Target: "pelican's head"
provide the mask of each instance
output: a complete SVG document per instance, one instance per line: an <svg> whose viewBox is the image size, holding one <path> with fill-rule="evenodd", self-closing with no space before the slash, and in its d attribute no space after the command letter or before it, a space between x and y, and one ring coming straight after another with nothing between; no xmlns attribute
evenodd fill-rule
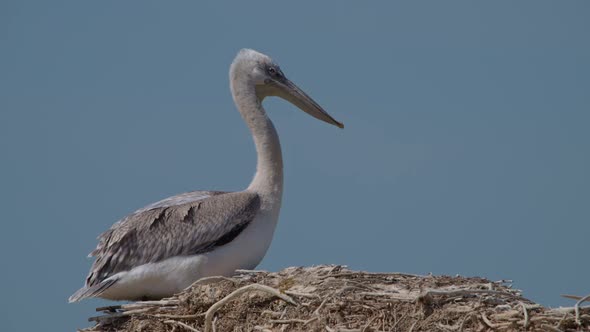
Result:
<svg viewBox="0 0 590 332"><path fill-rule="evenodd" d="M261 100L268 96L276 96L288 101L303 111L318 119L343 129L344 125L333 118L319 105L285 76L278 64L269 57L256 51L249 49L242 49L235 58L230 69L230 79L232 82L232 90L234 90L234 82L245 80L249 85L254 85L256 96Z"/></svg>

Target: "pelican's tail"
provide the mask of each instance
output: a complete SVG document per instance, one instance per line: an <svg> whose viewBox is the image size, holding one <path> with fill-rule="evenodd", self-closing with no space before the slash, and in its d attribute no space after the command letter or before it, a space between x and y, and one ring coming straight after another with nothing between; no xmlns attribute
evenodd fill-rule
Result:
<svg viewBox="0 0 590 332"><path fill-rule="evenodd" d="M86 298L92 297L96 297L103 293L106 289L113 285L117 280L113 278L113 279L109 278L95 285L89 287L85 286L80 289L70 296L68 300L69 303L76 302Z"/></svg>

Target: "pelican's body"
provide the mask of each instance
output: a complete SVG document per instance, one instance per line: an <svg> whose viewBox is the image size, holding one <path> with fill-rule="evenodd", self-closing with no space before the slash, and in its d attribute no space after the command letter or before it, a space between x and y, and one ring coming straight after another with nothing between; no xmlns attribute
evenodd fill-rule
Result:
<svg viewBox="0 0 590 332"><path fill-rule="evenodd" d="M277 133L261 104L266 96L279 96L289 101L312 116L342 128L342 124L335 120L310 98L285 77L277 65L269 57L252 50L241 50L230 67L230 87L237 107L253 135L257 153L257 171L249 187L242 192L226 192L198 191L177 195L149 205L122 219L100 236L98 246L90 255L96 258L84 286L70 297L70 303L89 297L98 297L115 300L156 299L169 296L181 291L202 277L217 275L231 275L238 269L253 269L260 263L270 245L280 212L283 187L283 166L281 149Z"/></svg>

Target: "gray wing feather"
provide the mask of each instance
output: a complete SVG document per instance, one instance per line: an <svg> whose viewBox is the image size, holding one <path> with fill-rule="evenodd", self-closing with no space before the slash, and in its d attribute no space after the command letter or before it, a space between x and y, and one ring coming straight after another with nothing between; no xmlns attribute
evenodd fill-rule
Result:
<svg viewBox="0 0 590 332"><path fill-rule="evenodd" d="M85 298L97 296L101 294L105 290L114 284L118 280L112 279L108 279L101 282L90 287L83 287L70 296L68 300L70 303L79 301Z"/></svg>
<svg viewBox="0 0 590 332"><path fill-rule="evenodd" d="M158 208L167 207L189 203L199 201L207 198L213 196L227 193L228 192L216 191L194 191L181 194L166 198L157 202L150 204L134 212L135 214Z"/></svg>
<svg viewBox="0 0 590 332"><path fill-rule="evenodd" d="M249 192L235 192L231 193L198 191L174 196L152 204L140 209L116 223L107 231L100 235L97 248L89 255L97 257L86 280L86 288L97 285L107 278L119 272L126 271L143 264L157 262L171 257L197 254L209 251L217 246L230 242L253 220L260 206L260 200L257 194Z"/></svg>

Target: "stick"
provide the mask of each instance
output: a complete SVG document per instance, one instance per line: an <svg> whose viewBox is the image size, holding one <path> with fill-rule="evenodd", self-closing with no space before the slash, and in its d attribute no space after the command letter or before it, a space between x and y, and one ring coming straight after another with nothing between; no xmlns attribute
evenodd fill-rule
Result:
<svg viewBox="0 0 590 332"><path fill-rule="evenodd" d="M212 328L213 332L217 332L216 328L216 324L218 317L215 317L213 320Z"/></svg>
<svg viewBox="0 0 590 332"><path fill-rule="evenodd" d="M274 320L270 320L270 323L279 324L286 324L297 323L301 323L304 325L306 325L320 318L316 317L318 316L314 317L313 317L307 320L299 319L292 319Z"/></svg>
<svg viewBox="0 0 590 332"><path fill-rule="evenodd" d="M196 319L198 318L205 315L205 313L199 313L195 314L185 315L163 314L154 314L150 316L161 318L179 319L190 320Z"/></svg>
<svg viewBox="0 0 590 332"><path fill-rule="evenodd" d="M306 293L300 293L292 291L284 291L284 293L289 295L294 296L310 298L316 298L320 299L321 298L320 296L316 294Z"/></svg>
<svg viewBox="0 0 590 332"><path fill-rule="evenodd" d="M524 304L524 303L519 301L519 303L521 306L524 313L524 322L523 326L525 330L527 329L529 321L529 317L527 309Z"/></svg>
<svg viewBox="0 0 590 332"><path fill-rule="evenodd" d="M560 296L566 298L575 300L579 300L584 297L581 296L565 294L561 294Z"/></svg>
<svg viewBox="0 0 590 332"><path fill-rule="evenodd" d="M240 274L253 274L264 273L268 273L267 271L261 270L251 270L243 269L239 269L235 271L235 273Z"/></svg>
<svg viewBox="0 0 590 332"><path fill-rule="evenodd" d="M497 327L497 325L493 323L487 318L483 312L481 314L482 319L487 326L493 329Z"/></svg>
<svg viewBox="0 0 590 332"><path fill-rule="evenodd" d="M189 330L189 331L196 332L200 332L200 331L184 323L178 321L172 320L165 320L164 323L169 324L175 324L185 328Z"/></svg>
<svg viewBox="0 0 590 332"><path fill-rule="evenodd" d="M582 325L582 323L580 319L580 304L590 299L590 293L582 298L576 303L574 307L575 313L575 319L576 323L580 326Z"/></svg>
<svg viewBox="0 0 590 332"><path fill-rule="evenodd" d="M319 312L326 303L328 300L332 298L334 294L330 294L332 295L327 296L320 304L316 309L313 314L318 316Z"/></svg>
<svg viewBox="0 0 590 332"><path fill-rule="evenodd" d="M202 285L206 285L222 281L229 281L235 284L239 281L235 279L223 276L209 276L211 277L206 277L199 279L192 284L188 287L185 289L189 289L195 287L193 286Z"/></svg>
<svg viewBox="0 0 590 332"><path fill-rule="evenodd" d="M433 290L429 290L418 297L421 298L429 297L433 295L450 296L448 297L466 295L482 294L486 294L501 295L509 297L517 298L521 297L514 294L506 292L493 290L474 290L465 289L461 290L445 291Z"/></svg>
<svg viewBox="0 0 590 332"><path fill-rule="evenodd" d="M116 311L116 310L121 308L121 305L112 305L114 306L110 306L98 307L94 310L98 311L96 312L101 311L108 311L112 312Z"/></svg>
<svg viewBox="0 0 590 332"><path fill-rule="evenodd" d="M545 325L541 325L542 328L549 331L554 332L564 332L558 328L557 328L549 325L543 324Z"/></svg>
<svg viewBox="0 0 590 332"><path fill-rule="evenodd" d="M298 305L292 298L287 295L283 294L277 290L271 287L265 285L259 284L251 284L240 288L234 291L225 297L214 304L209 308L205 314L205 332L209 332L212 331L212 319L215 313L223 306L228 302L246 292L256 290L268 293L277 297L291 304Z"/></svg>
<svg viewBox="0 0 590 332"><path fill-rule="evenodd" d="M459 327L459 332L463 332L463 330L467 321L473 319L473 317L475 317L473 313L469 314L462 320L462 321Z"/></svg>
<svg viewBox="0 0 590 332"><path fill-rule="evenodd" d="M371 323L378 317L376 316L374 317L370 320L369 321L361 330L361 332L366 332Z"/></svg>

